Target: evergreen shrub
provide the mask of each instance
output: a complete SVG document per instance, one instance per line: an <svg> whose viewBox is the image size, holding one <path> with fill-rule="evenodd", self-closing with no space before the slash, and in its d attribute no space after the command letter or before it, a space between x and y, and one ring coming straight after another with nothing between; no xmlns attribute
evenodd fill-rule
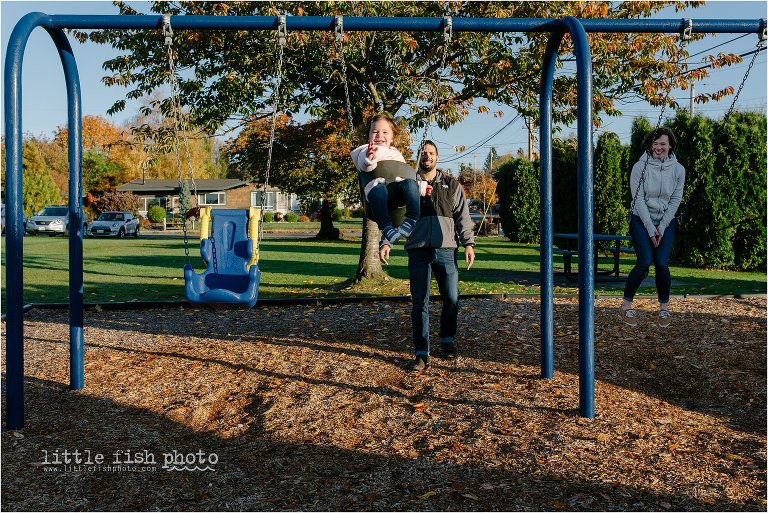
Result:
<svg viewBox="0 0 768 513"><path fill-rule="evenodd" d="M531 243L539 240L540 201L538 164L523 158L515 158L503 164L494 175L497 182L497 193L499 197L500 209L499 213L504 233L510 240L517 242Z"/></svg>
<svg viewBox="0 0 768 513"><path fill-rule="evenodd" d="M163 208L158 205L152 205L147 212L147 218L153 223L161 223L166 216L166 212Z"/></svg>

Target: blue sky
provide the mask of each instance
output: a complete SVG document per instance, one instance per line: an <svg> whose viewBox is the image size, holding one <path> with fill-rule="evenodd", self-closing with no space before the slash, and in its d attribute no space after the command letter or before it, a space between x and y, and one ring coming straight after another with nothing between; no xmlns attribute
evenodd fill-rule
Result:
<svg viewBox="0 0 768 513"><path fill-rule="evenodd" d="M25 53L23 68L23 129L31 134L50 136L56 127L66 124L66 92L60 63L50 38L42 29L36 29L30 38ZM501 154L527 148L527 133L521 121L513 122L499 132L515 115L513 109L497 106L506 113L500 118L477 114L470 115L465 121L445 132L434 127L428 136L438 142L443 165L455 172L460 162L482 166L492 145ZM124 97L125 89L101 84L102 63L116 53L112 49L90 43L85 45L72 41L80 75L82 91L83 113L103 116L115 123L121 123L136 114L137 104L130 104L126 111L113 118L106 116L106 111L114 101ZM74 2L46 2L1 0L0 5L0 29L3 63L9 36L18 20L27 13L37 11L49 14L116 14L116 9L110 1ZM677 13L671 9L660 14L658 18L731 19L755 19L768 17L768 1L712 1L699 8ZM737 103L737 109L766 112L766 52L761 52ZM618 106L625 115L619 118L605 118L602 129L615 132L627 143L633 118L643 114L654 123L660 112L643 103ZM719 34L688 46L691 54L720 45L715 51L742 53L753 50L758 38L753 34L731 42L737 34ZM710 77L696 86L696 92L713 92L730 84L737 88L747 68L748 58L742 64L710 72ZM711 117L719 117L726 111L732 100L730 96L719 102L695 106L695 111ZM453 147L478 145L477 150L458 155ZM688 92L673 92L681 105L687 106ZM564 127L562 133L567 135L575 132L575 127ZM697 58L692 58L688 64L695 64ZM497 132L496 136L485 142L487 138Z"/></svg>

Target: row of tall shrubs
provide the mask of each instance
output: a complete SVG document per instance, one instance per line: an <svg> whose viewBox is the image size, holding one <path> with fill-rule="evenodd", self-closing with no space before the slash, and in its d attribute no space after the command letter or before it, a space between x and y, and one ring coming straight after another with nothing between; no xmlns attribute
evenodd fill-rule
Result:
<svg viewBox="0 0 768 513"><path fill-rule="evenodd" d="M672 258L675 263L693 267L753 270L766 269L766 115L756 113L734 113L726 119L714 120L700 116L692 117L681 110L664 124L673 130L679 142L675 152L678 160L686 169L686 181L683 200L679 211L684 226L674 245ZM629 191L629 176L632 166L642 154L641 142L645 134L654 128L646 118L637 118L633 124L630 145L622 145L616 133L605 132L598 137L594 152L594 228L597 233L628 234L626 219L634 191ZM505 234L515 242L538 243L540 230L539 163L516 158L501 166L496 174L501 207L501 221ZM578 231L576 139L553 140L553 222L555 232L574 232ZM576 241L555 241L563 245Z"/></svg>

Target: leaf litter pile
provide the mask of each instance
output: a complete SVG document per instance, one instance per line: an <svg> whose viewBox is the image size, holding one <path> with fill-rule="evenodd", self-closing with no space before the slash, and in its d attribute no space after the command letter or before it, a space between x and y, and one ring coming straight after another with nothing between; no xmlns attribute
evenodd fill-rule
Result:
<svg viewBox="0 0 768 513"><path fill-rule="evenodd" d="M379 303L255 308L251 311L183 308L131 311L86 311L85 389L68 391L68 312L35 309L25 315L26 428L2 436L2 510L310 510L314 511L397 510L766 510L766 298L675 299L673 326L665 330L655 326L655 301L637 299L641 322L636 329L622 325L615 297L595 301L596 418L579 417L578 344L578 306L575 299L557 298L555 309L555 378L547 381L539 377L539 308L537 298L464 300L460 312L458 361L434 358L430 370L414 374L403 367L411 357L409 303ZM438 324L439 302L431 308L433 330Z"/></svg>

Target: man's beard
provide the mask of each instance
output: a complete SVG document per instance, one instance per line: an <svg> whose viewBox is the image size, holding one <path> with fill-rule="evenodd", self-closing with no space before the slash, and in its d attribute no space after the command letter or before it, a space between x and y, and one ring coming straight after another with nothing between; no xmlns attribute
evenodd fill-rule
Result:
<svg viewBox="0 0 768 513"><path fill-rule="evenodd" d="M431 166L432 167L427 167L427 165L422 162L421 164L420 162L419 169L422 171L426 172L430 172L435 169L436 169L436 163Z"/></svg>

